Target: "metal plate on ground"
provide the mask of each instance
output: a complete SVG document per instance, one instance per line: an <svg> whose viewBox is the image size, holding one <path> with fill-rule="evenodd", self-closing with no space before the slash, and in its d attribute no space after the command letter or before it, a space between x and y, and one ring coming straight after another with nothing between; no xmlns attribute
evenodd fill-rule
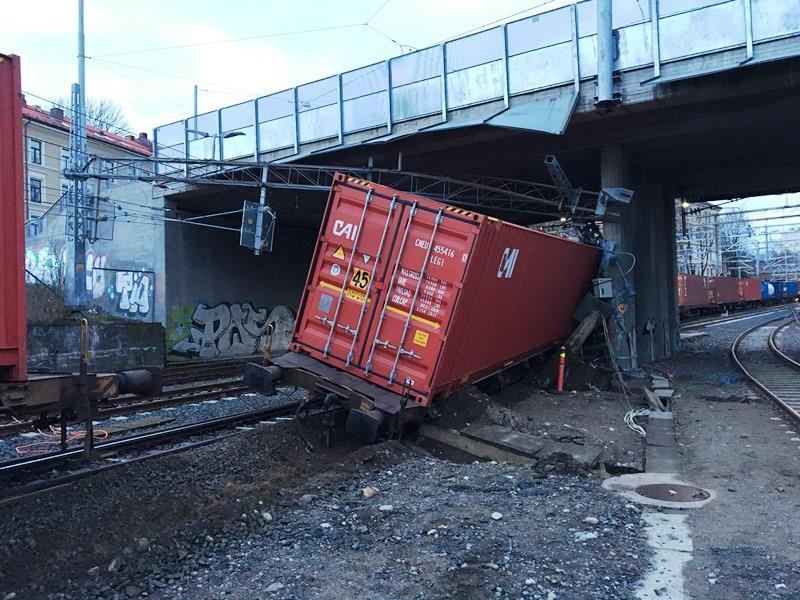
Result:
<svg viewBox="0 0 800 600"><path fill-rule="evenodd" d="M648 484L636 487L635 492L645 497L657 500L664 500L672 502L695 502L704 500L710 498L710 493L698 487L678 484Z"/></svg>

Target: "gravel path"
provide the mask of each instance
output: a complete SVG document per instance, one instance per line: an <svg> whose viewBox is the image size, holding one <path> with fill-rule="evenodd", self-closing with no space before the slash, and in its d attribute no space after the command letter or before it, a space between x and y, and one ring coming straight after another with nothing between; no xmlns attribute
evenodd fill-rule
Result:
<svg viewBox="0 0 800 600"><path fill-rule="evenodd" d="M782 413L748 386L729 358L730 344L741 331L772 317L766 316L707 328L709 335L686 343L683 355L664 365L675 374L680 395L674 402L678 440L681 449L684 477L692 482L718 491L718 498L703 509L690 512L690 526L695 549L694 558L685 569L689 593L694 598L727 600L758 598L800 598L800 525L796 522L800 509L800 434L796 425L785 419Z"/></svg>

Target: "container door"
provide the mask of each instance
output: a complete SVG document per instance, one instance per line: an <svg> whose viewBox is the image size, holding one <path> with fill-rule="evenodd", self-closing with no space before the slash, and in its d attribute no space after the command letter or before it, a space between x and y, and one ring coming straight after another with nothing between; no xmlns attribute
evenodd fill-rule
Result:
<svg viewBox="0 0 800 600"><path fill-rule="evenodd" d="M398 242L393 249L392 263L384 279L374 318L359 360L364 367L363 374L380 384L408 394L421 403L427 403L447 329L461 286L467 263L478 229L478 224L470 212L443 206L412 203L406 205L398 233Z"/></svg>
<svg viewBox="0 0 800 600"><path fill-rule="evenodd" d="M382 196L367 190L341 184L336 187L325 228L321 235L309 285L297 326L294 339L313 353L341 367L346 367L355 363L379 292L381 277L390 261L389 250L400 224L403 207L395 198Z"/></svg>

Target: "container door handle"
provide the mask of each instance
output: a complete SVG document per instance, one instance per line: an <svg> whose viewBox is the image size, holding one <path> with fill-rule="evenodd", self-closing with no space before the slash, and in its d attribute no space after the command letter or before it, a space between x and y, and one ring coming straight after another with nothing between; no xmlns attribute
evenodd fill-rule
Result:
<svg viewBox="0 0 800 600"><path fill-rule="evenodd" d="M338 299L333 319L330 323L330 328L325 347L323 352L323 356L327 357L329 353L337 322L344 299L348 281L362 232L366 213L372 200L373 189L369 189L365 200L353 246L345 275Z"/></svg>

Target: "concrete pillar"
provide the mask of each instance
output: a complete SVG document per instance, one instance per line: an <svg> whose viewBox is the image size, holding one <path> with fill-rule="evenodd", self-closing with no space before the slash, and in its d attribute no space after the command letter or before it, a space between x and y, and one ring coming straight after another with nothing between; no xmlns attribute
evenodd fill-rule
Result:
<svg viewBox="0 0 800 600"><path fill-rule="evenodd" d="M627 348L633 355L629 361L619 360L621 368L636 368L637 363L646 363L668 356L675 350L678 337L677 302L675 287L676 256L675 229L671 195L665 191L658 178L637 163L620 147L608 147L601 151L601 182L603 186L620 186L633 189L635 193L632 203L627 207L611 206L611 210L619 213L619 218L604 221L605 238L616 243L622 267L627 270L633 260L624 251L636 256L636 266L626 280L634 285L635 296L627 299L628 309L616 325L626 333L636 332L627 339ZM621 333L617 330L615 338L615 352L621 357L625 356ZM621 285L615 285L615 294L620 293L617 302L623 301L626 291Z"/></svg>

